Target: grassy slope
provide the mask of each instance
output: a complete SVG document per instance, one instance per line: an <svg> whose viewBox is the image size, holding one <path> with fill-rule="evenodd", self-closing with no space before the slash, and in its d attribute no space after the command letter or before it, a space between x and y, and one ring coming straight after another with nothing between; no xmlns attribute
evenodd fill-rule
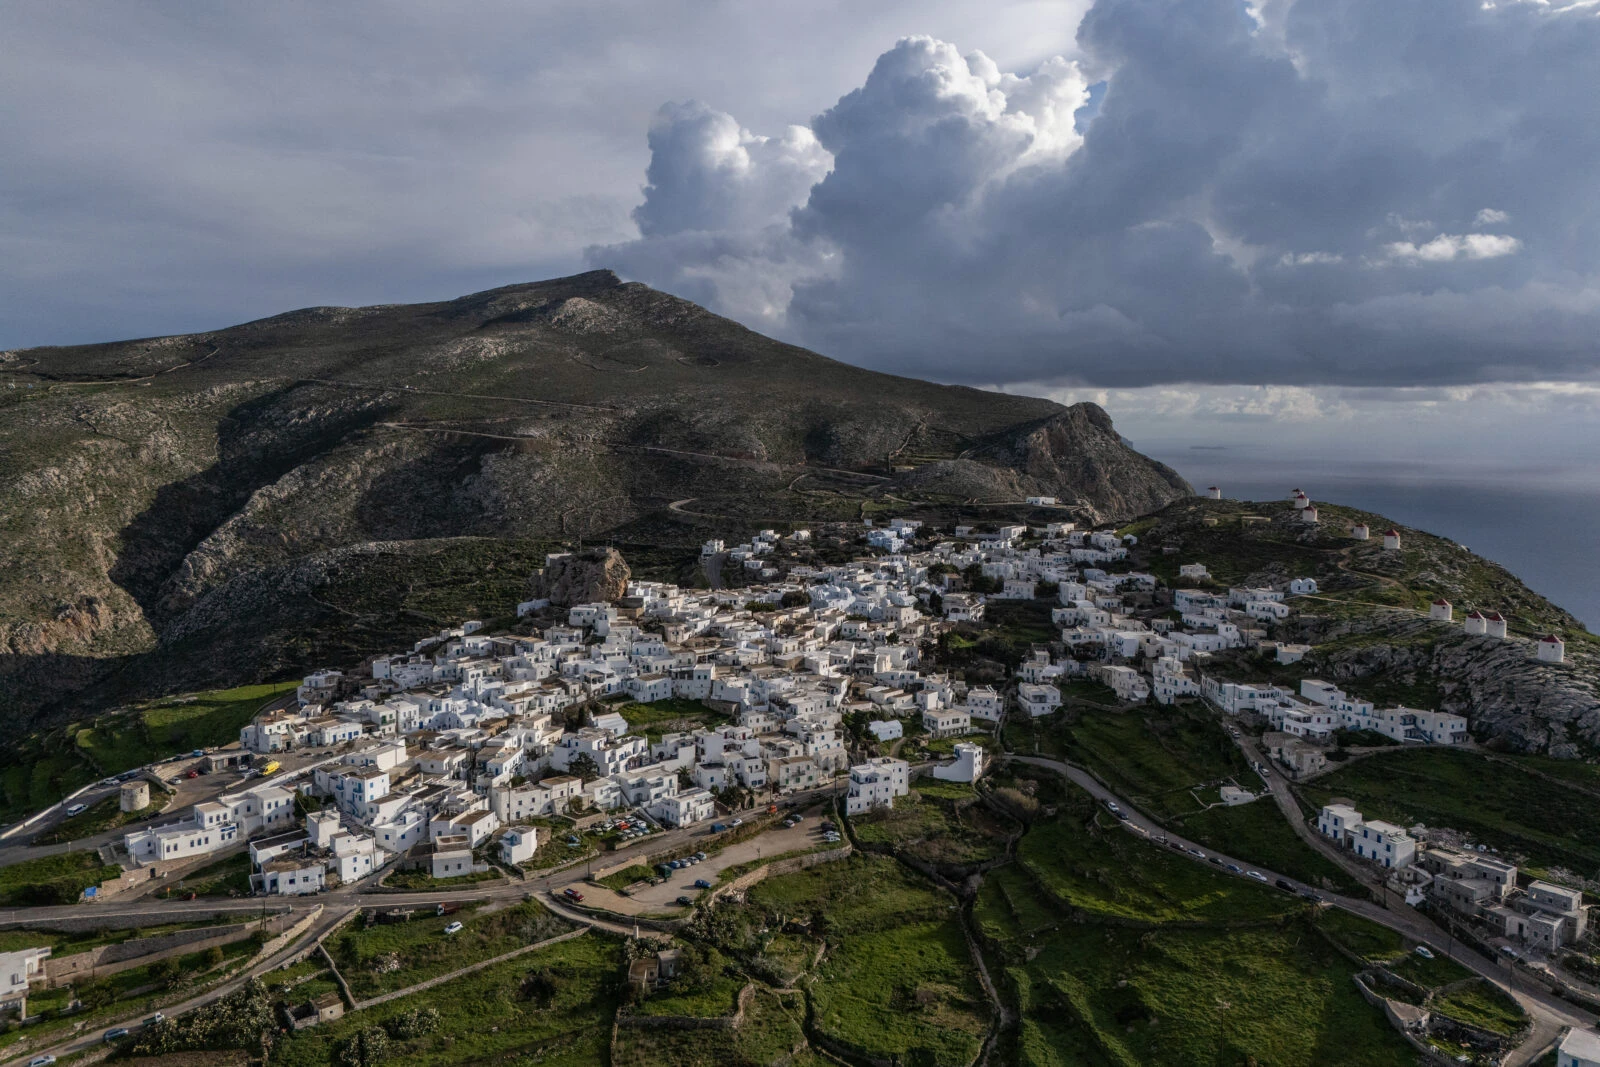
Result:
<svg viewBox="0 0 1600 1067"><path fill-rule="evenodd" d="M1351 799L1366 816L1408 826L1417 821L1467 832L1477 841L1510 852L1523 853L1540 866L1562 865L1587 875L1600 869L1600 800L1589 794L1554 786L1530 772L1550 768L1559 774L1571 769L1559 761L1525 758L1509 763L1491 760L1472 752L1418 747L1382 752L1353 762L1303 788L1305 797L1318 806L1338 797Z"/></svg>
<svg viewBox="0 0 1600 1067"><path fill-rule="evenodd" d="M432 1005L441 1008L441 1025L432 1035L392 1045L388 1062L424 1067L495 1062L535 1062L553 1067L584 1067L605 1062L611 1022L618 1002L617 974L622 962L617 941L591 934L483 970L417 997L403 997L365 1012L286 1037L272 1061L276 1067L327 1067L333 1051L356 1030L383 1023L388 1018L418 1006ZM524 974L548 971L554 993L548 1000L528 999L519 990Z"/></svg>
<svg viewBox="0 0 1600 1067"><path fill-rule="evenodd" d="M819 916L830 947L808 988L816 1026L825 1033L875 1056L902 1056L906 1061L934 1065L966 1065L977 1052L988 1024L988 1008L955 917L953 899L889 859L859 856L764 881L750 891L749 901L766 916Z"/></svg>
<svg viewBox="0 0 1600 1067"><path fill-rule="evenodd" d="M1086 795L1073 791L1063 803L1063 820L1036 827L1024 838L1021 862L986 876L973 915L999 961L1008 992L1022 1015L1011 1060L1026 1065L1245 1064L1387 1067L1415 1061L1378 1011L1363 1002L1350 979L1355 968L1310 930L1304 905L1286 896L1167 854L1165 850L1099 822Z"/></svg>
<svg viewBox="0 0 1600 1067"><path fill-rule="evenodd" d="M107 776L198 747L222 745L238 740L239 731L264 704L292 690L299 682L287 681L167 697L141 706L97 716L92 720L24 734L0 758L0 781L4 803L0 818L15 819L46 807L81 786Z"/></svg>
<svg viewBox="0 0 1600 1067"><path fill-rule="evenodd" d="M461 914L439 917L422 910L409 922L346 930L331 940L329 947L354 996L363 999L400 989L467 965L564 932L569 925L551 915L535 902L526 902L511 908L484 914ZM444 926L460 920L465 928L454 935L445 936ZM379 962L391 956L399 968L383 971Z"/></svg>

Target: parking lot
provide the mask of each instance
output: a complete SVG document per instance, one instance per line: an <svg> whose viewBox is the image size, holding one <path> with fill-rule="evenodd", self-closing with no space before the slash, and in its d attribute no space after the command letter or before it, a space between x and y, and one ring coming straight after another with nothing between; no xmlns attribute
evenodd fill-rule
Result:
<svg viewBox="0 0 1600 1067"><path fill-rule="evenodd" d="M662 883L641 888L629 897L595 884L583 883L574 887L584 895L583 905L626 915L672 913L681 909L676 900L681 896L698 897L705 891L694 886L696 880L704 880L715 886L723 870L733 866L815 847L823 843L820 826L824 809L820 805L807 813L803 821L787 830L780 823L753 838L733 844L694 865L675 871ZM702 850L716 836L709 834L695 839Z"/></svg>

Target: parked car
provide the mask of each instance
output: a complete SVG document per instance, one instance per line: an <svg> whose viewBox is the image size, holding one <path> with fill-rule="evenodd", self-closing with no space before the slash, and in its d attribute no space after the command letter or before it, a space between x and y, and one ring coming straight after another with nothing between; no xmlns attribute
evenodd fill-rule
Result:
<svg viewBox="0 0 1600 1067"><path fill-rule="evenodd" d="M107 1030L102 1037L105 1042L112 1042L128 1036L129 1030L124 1027L118 1027Z"/></svg>
<svg viewBox="0 0 1600 1067"><path fill-rule="evenodd" d="M87 810L87 805L81 803L77 803L69 806L65 810L65 816L69 818L77 816Z"/></svg>
<svg viewBox="0 0 1600 1067"><path fill-rule="evenodd" d="M676 898L676 903L680 906L688 907L693 905L693 900L689 896L683 895Z"/></svg>
<svg viewBox="0 0 1600 1067"><path fill-rule="evenodd" d="M1293 893L1297 892L1297 888L1289 880L1282 878L1278 878L1275 883L1277 887L1287 892Z"/></svg>
<svg viewBox="0 0 1600 1067"><path fill-rule="evenodd" d="M694 883L695 888L702 889L710 889L712 884L709 880L703 879L697 879Z"/></svg>
<svg viewBox="0 0 1600 1067"><path fill-rule="evenodd" d="M719 822L712 824L711 831L714 833L719 833L725 831L729 828L727 824Z"/></svg>
<svg viewBox="0 0 1600 1067"><path fill-rule="evenodd" d="M1304 888L1300 890L1300 894L1303 898L1316 903L1320 903L1324 900L1320 894L1308 888Z"/></svg>
<svg viewBox="0 0 1600 1067"><path fill-rule="evenodd" d="M805 817L802 814L796 813L789 817L796 823L803 822Z"/></svg>
<svg viewBox="0 0 1600 1067"><path fill-rule="evenodd" d="M1227 870L1231 873L1239 874L1243 873L1242 869L1234 864L1230 863L1225 865Z"/></svg>
<svg viewBox="0 0 1600 1067"><path fill-rule="evenodd" d="M464 928L462 922L458 921L451 921L443 930L444 935L453 935L460 932Z"/></svg>
<svg viewBox="0 0 1600 1067"><path fill-rule="evenodd" d="M165 1018L164 1014L160 1012L156 1012L151 1016L144 1019L141 1025L146 1028L155 1026L164 1022Z"/></svg>
<svg viewBox="0 0 1600 1067"><path fill-rule="evenodd" d="M1195 857L1202 860L1206 860L1208 857L1203 851L1196 849L1189 849L1189 853Z"/></svg>
<svg viewBox="0 0 1600 1067"><path fill-rule="evenodd" d="M1417 955L1425 959L1434 959L1434 954L1426 945L1418 945L1414 950Z"/></svg>
<svg viewBox="0 0 1600 1067"><path fill-rule="evenodd" d="M674 870L682 869L685 866L682 860L676 859L669 861L670 868Z"/></svg>
<svg viewBox="0 0 1600 1067"><path fill-rule="evenodd" d="M1264 874L1254 870L1246 871L1247 877L1265 884L1269 881Z"/></svg>
<svg viewBox="0 0 1600 1067"><path fill-rule="evenodd" d="M698 862L705 861L708 857L704 851L698 851L693 855L693 859Z"/></svg>
<svg viewBox="0 0 1600 1067"><path fill-rule="evenodd" d="M576 902L581 902L584 898L582 893L573 887L568 887L563 892L563 896Z"/></svg>
<svg viewBox="0 0 1600 1067"><path fill-rule="evenodd" d="M743 820L737 817L730 820L729 825L731 827L738 827L743 824Z"/></svg>
<svg viewBox="0 0 1600 1067"><path fill-rule="evenodd" d="M49 1067L56 1063L56 1056L49 1054L44 1054L33 1058L29 1062L28 1067Z"/></svg>

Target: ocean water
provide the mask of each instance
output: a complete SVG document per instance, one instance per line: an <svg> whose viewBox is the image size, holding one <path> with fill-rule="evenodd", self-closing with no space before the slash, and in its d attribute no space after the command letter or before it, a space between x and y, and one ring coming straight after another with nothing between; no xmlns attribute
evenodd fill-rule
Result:
<svg viewBox="0 0 1600 1067"><path fill-rule="evenodd" d="M1335 457L1281 455L1258 446L1199 446L1176 442L1135 443L1136 447L1176 469L1197 489L1216 484L1228 498L1259 500L1286 499L1293 488L1301 488L1313 499L1377 512L1402 524L1455 540L1478 554L1504 565L1533 589L1580 618L1591 632L1600 632L1600 484L1593 469L1492 469L1436 460L1397 461Z"/></svg>

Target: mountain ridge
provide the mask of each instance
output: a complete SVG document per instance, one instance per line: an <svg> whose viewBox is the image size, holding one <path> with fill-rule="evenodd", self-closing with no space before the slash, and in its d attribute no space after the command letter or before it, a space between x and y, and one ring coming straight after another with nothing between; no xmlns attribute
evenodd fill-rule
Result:
<svg viewBox="0 0 1600 1067"><path fill-rule="evenodd" d="M282 619L288 604L266 604L264 576L281 575L312 644L333 625L305 576L349 572L381 557L410 577L393 588L415 590L437 568L471 584L451 560L474 558L482 566L529 566L532 543L603 537L682 547L759 524L857 519L881 507L1019 502L1026 496L1059 496L1083 520L1127 519L1192 491L1178 474L1128 448L1101 409L881 374L770 339L690 303L600 270L565 278L515 284L433 303L304 308L196 334L0 353L0 470L0 525L10 536L0 555L0 702L25 714L97 707L114 676L144 692L170 670L194 684L228 684L300 662L281 650L251 651L248 632L197 652L230 590L249 589L262 618ZM404 596L361 609L392 622ZM387 623L372 622L373 639L403 636ZM276 642L298 643L292 631L267 628ZM192 672L193 657L230 661Z"/></svg>

